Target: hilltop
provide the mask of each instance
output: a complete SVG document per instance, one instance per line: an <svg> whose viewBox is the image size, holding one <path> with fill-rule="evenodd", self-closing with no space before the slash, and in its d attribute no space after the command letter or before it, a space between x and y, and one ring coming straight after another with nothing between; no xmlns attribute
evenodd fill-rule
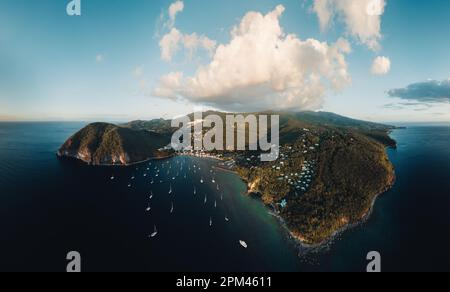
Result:
<svg viewBox="0 0 450 292"><path fill-rule="evenodd" d="M169 154L158 150L168 144L168 137L160 134L141 130L133 130L111 124L103 123L93 123L80 130L67 140L58 151L58 156L78 159L92 165L126 165L150 159L163 157Z"/></svg>

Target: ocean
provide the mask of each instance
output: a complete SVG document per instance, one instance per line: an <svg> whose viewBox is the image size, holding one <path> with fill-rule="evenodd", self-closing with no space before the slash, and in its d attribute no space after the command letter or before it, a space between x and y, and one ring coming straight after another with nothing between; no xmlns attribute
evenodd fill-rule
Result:
<svg viewBox="0 0 450 292"><path fill-rule="evenodd" d="M440 126L409 125L407 129L395 130L392 135L398 142L398 150L388 149L389 155L396 168L397 181L393 189L383 195L377 200L372 217L364 224L339 236L331 245L317 253L304 255L291 240L276 218L272 216L259 200L245 196L246 186L235 174L216 170L216 161L189 157L179 157L127 167L91 167L75 161L57 159L55 152L69 136L85 125L84 123L0 123L0 271L66 271L68 251L80 252L83 271L270 272L333 271L366 271L366 254L371 251L378 251L382 256L382 271L448 271L450 234L450 127ZM156 228L158 234L153 238L148 237ZM241 240L248 244L247 250L240 245Z"/></svg>

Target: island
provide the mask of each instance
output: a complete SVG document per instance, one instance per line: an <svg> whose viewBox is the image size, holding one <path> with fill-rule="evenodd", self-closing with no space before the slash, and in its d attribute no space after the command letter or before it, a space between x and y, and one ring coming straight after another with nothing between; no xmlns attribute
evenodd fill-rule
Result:
<svg viewBox="0 0 450 292"><path fill-rule="evenodd" d="M367 219L370 215L377 197L391 188L395 182L395 172L386 152L387 147L396 148L396 142L389 135L396 127L352 119L326 112L267 112L255 114L276 114L280 116L280 158L273 162L261 162L259 154L252 151L184 151L177 154L214 157L222 160L219 164L223 169L236 172L248 186L248 193L260 198L281 221L291 236L304 246L313 248L322 246L341 232ZM89 125L70 138L58 152L58 156L76 158L93 165L127 165L150 159L169 157L175 154L167 147L174 131L169 120L160 119L149 121L135 121L121 125L115 125L98 123ZM218 112L208 112L204 115L214 114L224 118L226 114Z"/></svg>

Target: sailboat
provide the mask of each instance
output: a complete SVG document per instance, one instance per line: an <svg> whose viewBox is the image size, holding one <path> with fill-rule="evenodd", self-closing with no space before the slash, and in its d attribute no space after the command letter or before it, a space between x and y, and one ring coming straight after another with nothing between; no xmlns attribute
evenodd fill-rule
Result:
<svg viewBox="0 0 450 292"><path fill-rule="evenodd" d="M156 225L154 227L154 232L148 237L152 238L156 237L156 236L158 233Z"/></svg>
<svg viewBox="0 0 450 292"><path fill-rule="evenodd" d="M241 240L239 242L242 247L247 248L248 248L248 246L246 242Z"/></svg>

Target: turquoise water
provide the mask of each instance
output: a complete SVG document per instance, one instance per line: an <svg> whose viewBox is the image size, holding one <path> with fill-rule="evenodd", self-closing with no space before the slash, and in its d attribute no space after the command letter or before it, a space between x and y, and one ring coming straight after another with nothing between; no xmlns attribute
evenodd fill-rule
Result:
<svg viewBox="0 0 450 292"><path fill-rule="evenodd" d="M389 150L389 154L396 167L398 180L394 188L377 201L373 216L367 223L343 235L327 249L317 254L302 256L277 221L258 200L243 195L246 187L235 174L217 171L213 167L216 162L187 157L181 157L124 168L94 168L72 161L58 160L55 155L56 150L69 136L84 125L83 123L0 123L0 261L0 270L33 271L65 271L67 252L74 250L81 252L83 269L91 271L365 271L367 253L373 250L381 252L384 270L448 270L446 263L450 260L450 254L446 249L450 242L448 234L450 223L450 127L415 127L396 131L393 135L399 142L398 150ZM156 224L159 233L154 239L148 239ZM248 249L241 248L239 240L247 241ZM173 203L174 211L169 213Z"/></svg>

